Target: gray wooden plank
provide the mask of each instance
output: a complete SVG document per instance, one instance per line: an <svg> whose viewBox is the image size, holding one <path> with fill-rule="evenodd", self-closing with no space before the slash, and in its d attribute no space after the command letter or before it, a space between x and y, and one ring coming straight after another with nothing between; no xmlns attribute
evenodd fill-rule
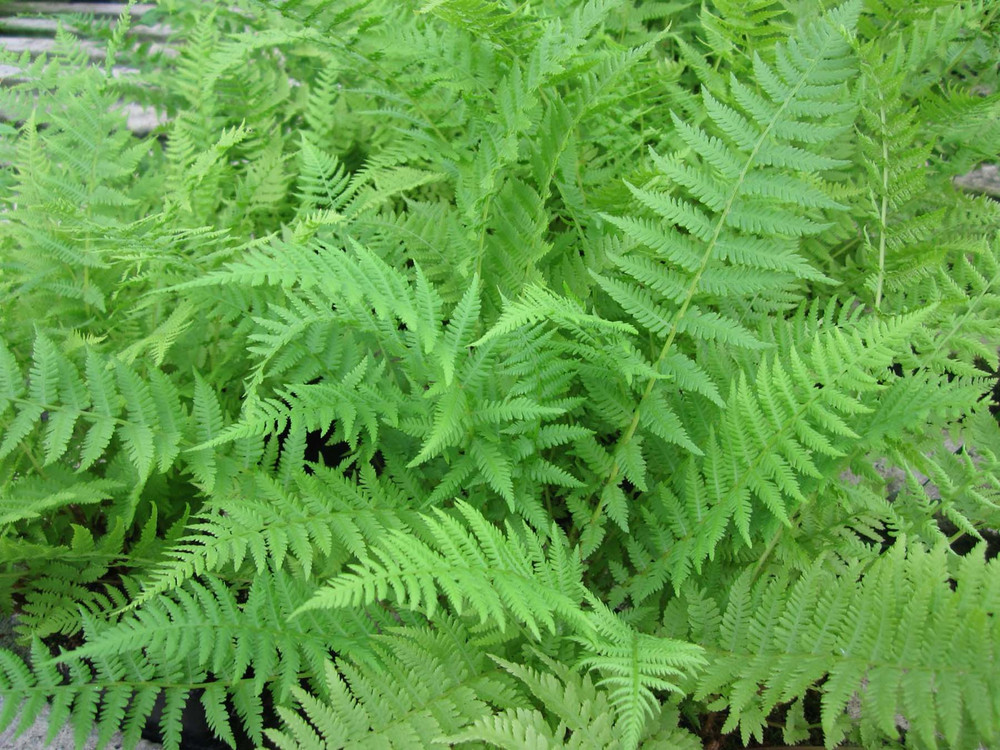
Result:
<svg viewBox="0 0 1000 750"><path fill-rule="evenodd" d="M8 51L20 54L26 52L33 56L51 52L58 48L55 39L35 37L6 37L0 37L0 47ZM79 43L81 49L85 50L89 58L93 60L104 60L105 52L93 42L82 40Z"/></svg>
<svg viewBox="0 0 1000 750"><path fill-rule="evenodd" d="M152 107L126 102L117 106L126 113L126 127L137 135L146 135L169 120L166 115ZM10 121L10 113L0 112L0 121ZM0 748L5 747L1 743Z"/></svg>
<svg viewBox="0 0 1000 750"><path fill-rule="evenodd" d="M0 33L13 32L37 32L51 36L54 36L60 23L58 19L48 18L22 17L0 17ZM166 24L155 24L151 25L135 24L128 29L130 34L139 37L161 39L168 38L172 31ZM72 30L72 26L63 21L64 26Z"/></svg>
<svg viewBox="0 0 1000 750"><path fill-rule="evenodd" d="M0 36L0 48L16 53L28 52L33 57L41 54L54 52L58 45L54 39L43 37L16 37ZM106 54L104 49L95 43L87 40L80 40L78 43L92 61L103 61ZM167 45L160 43L150 43L148 50L154 54L162 53L169 57L173 57L178 54L177 50Z"/></svg>
<svg viewBox="0 0 1000 750"><path fill-rule="evenodd" d="M16 65L4 64L0 64L0 87L7 86L29 82L31 79L26 73L24 69ZM138 69L125 66L114 66L112 69L112 76L116 78L120 78L124 76L137 76L140 72Z"/></svg>
<svg viewBox="0 0 1000 750"><path fill-rule="evenodd" d="M954 182L959 187L970 192L989 195L995 198L1000 198L1000 165L994 164L984 164L964 175L955 178Z"/></svg>
<svg viewBox="0 0 1000 750"><path fill-rule="evenodd" d="M73 3L37 0L20 0L16 2L0 2L0 15L31 14L62 14L69 13L118 16L127 5L123 3L80 2ZM135 16L144 14L156 7L151 4L138 4L132 7L131 13Z"/></svg>

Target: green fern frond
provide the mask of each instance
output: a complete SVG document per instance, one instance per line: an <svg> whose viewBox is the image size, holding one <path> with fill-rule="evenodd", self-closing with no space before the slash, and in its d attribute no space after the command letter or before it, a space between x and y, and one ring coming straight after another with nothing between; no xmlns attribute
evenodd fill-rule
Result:
<svg viewBox="0 0 1000 750"><path fill-rule="evenodd" d="M626 624L613 612L591 595L588 598L593 609L589 619L598 638L583 640L592 655L584 658L581 665L605 675L596 684L607 689L609 701L614 708L622 747L637 747L644 727L657 713L660 700L653 691L683 693L676 683L679 679L701 667L704 663L701 647L690 643L640 633Z"/></svg>
<svg viewBox="0 0 1000 750"><path fill-rule="evenodd" d="M762 344L737 320L717 313L705 293L717 267L770 275L771 282L761 281L756 297L767 296L766 288L779 293L800 278L822 281L824 277L798 254L795 237L820 232L826 225L810 218L814 209L799 202L797 195L817 195L824 206L831 203L810 187L791 191L782 180L823 186L818 173L844 164L819 152L817 145L836 137L852 104L843 102L846 84L854 75L854 64L842 29L851 25L859 10L857 3L842 6L775 49L773 66L755 55L753 66L758 90L734 78L730 83L732 104L719 101L705 89L702 101L714 133L672 117L678 134L690 150L666 159L652 153L657 166L680 190L628 186L634 198L657 218L606 215L629 239L633 253L647 259L645 264L626 264L618 277L594 274L602 290L658 342L649 356L655 370L675 351L683 351L700 341L720 341L752 349ZM650 379L640 395L634 418L622 424L622 444L631 442L644 404L658 383ZM604 505L599 505L587 529L591 545L604 536L599 523ZM621 467L616 462L606 483L609 488L617 485Z"/></svg>
<svg viewBox="0 0 1000 750"><path fill-rule="evenodd" d="M250 437L267 436L272 439L287 430L296 435L315 430L357 448L360 435L363 429L373 444L378 438L380 422L395 426L398 420L398 406L387 399L385 393L371 384L383 381L384 365L373 365L365 358L360 361L337 382L332 373L324 382L297 386L276 392L277 398L248 398L241 419L218 432L209 440L190 449L198 455L204 455L204 451ZM281 459L286 463L304 465L304 445L297 452L286 442Z"/></svg>
<svg viewBox="0 0 1000 750"><path fill-rule="evenodd" d="M851 427L857 416L872 413L877 395L886 389L878 380L931 311L925 311L888 322L873 322L848 334L837 328L825 328L815 333L807 353L793 348L778 358L763 358L755 377L743 372L732 380L725 414L711 431L703 459L690 459L674 479L672 490L663 485L659 491L664 505L665 521L652 526L663 530L663 537L650 536L654 553L637 541L633 548L638 571L628 584L639 601L671 580L676 588L716 550L731 522L746 546L756 544L755 529L766 538L788 524L796 508L809 501L804 489L824 476L816 463L846 455L860 435ZM753 519L763 509L769 520L762 525ZM653 513L646 511L646 519L653 521Z"/></svg>
<svg viewBox="0 0 1000 750"><path fill-rule="evenodd" d="M919 142L914 110L902 102L900 92L909 71L904 66L899 48L888 60L872 59L881 56L881 50L873 44L864 56L863 69L863 84L871 89L862 100L872 104L861 109L866 131L859 133L861 152L868 175L869 213L873 220L873 227L863 227L866 251L873 269L865 284L871 291L876 309L880 309L885 286L892 283L891 269L901 264L899 256L913 254L927 238L932 227L940 223L941 216L929 215L921 222L906 205L926 189L927 173L926 166L933 144Z"/></svg>
<svg viewBox="0 0 1000 750"><path fill-rule="evenodd" d="M463 30L467 30L501 48L509 48L514 39L528 29L530 21L526 18L518 18L518 14L510 10L508 6L497 0L430 0L421 4L416 13L432 15Z"/></svg>
<svg viewBox="0 0 1000 750"><path fill-rule="evenodd" d="M726 729L740 728L744 741L761 736L764 716L775 706L814 686L822 695L821 719L827 742L838 742L850 725L843 711L852 710L869 742L898 737L902 723L926 746L935 747L942 738L952 747L973 746L978 740L993 741L1000 731L996 679L992 656L983 657L982 646L998 643L997 620L989 614L999 595L995 565L977 553L955 561L942 546L930 552L902 541L865 571L854 565L839 569L818 561L794 583L780 577L752 584L750 576L742 576L729 592L715 646L708 646L710 665L699 680L698 696L707 697L724 690L729 697L716 703L730 708Z"/></svg>
<svg viewBox="0 0 1000 750"><path fill-rule="evenodd" d="M191 580L164 595L146 601L110 625L88 618L84 620L88 643L59 657L59 661L99 660L144 653L150 669L163 669L175 662L177 653L197 654L197 658L185 670L194 681L207 681L208 673L233 686L244 681L253 684L258 694L268 684L283 701L305 668L318 673L328 653L328 644L336 641L338 651L370 632L360 619L334 624L320 612L299 618L294 626L288 623L289 607L306 598L312 587L280 571L263 571L237 601L237 592L222 579L205 575L203 583Z"/></svg>
<svg viewBox="0 0 1000 750"><path fill-rule="evenodd" d="M161 720L164 748L180 748L182 711L192 691L201 691L201 700L218 737L233 743L233 730L227 712L219 709L228 695L246 733L257 743L263 741L262 692L267 685L281 703L297 688L303 669L320 675L327 660L331 634L339 641L338 650L365 641L380 624L361 618L337 623L321 614L305 615L290 627L288 605L308 596L303 583L275 571L257 577L240 602L224 580L210 577L203 583L191 582L111 623L85 614L86 646L52 657L38 647L33 652L31 676L18 667L16 658L6 653L0 685L6 695L4 720L11 721L21 701L29 701L21 713L22 722L31 721L49 696L53 702L52 733L71 718L81 743L93 721L105 743L119 728L136 741L159 693L166 700ZM70 677L65 682L56 666L65 665ZM6 710L8 700L15 708Z"/></svg>
<svg viewBox="0 0 1000 750"><path fill-rule="evenodd" d="M361 555L390 529L399 529L414 515L398 505L389 493L380 491L380 482L368 474L368 490L352 484L335 472L316 466L312 475L297 475L295 489L289 489L263 474L255 473L243 479L189 522L186 535L175 543L167 555L168 559L152 569L141 593L132 599L130 609L181 586L185 581L225 571L237 574L249 563L261 575L271 567L297 574L300 570L308 579L315 571L338 567L353 556Z"/></svg>
<svg viewBox="0 0 1000 750"><path fill-rule="evenodd" d="M13 579L12 584L24 590L18 625L41 638L57 635L73 636L82 629L82 617L107 611L124 604L125 590L133 585L126 575L120 584L108 584L109 574L116 566L133 567L123 562L124 533L122 525L97 538L86 528L78 525L72 529L72 538L64 545L53 547L6 535L2 543L5 576ZM143 538L148 541L151 526L147 523L143 529Z"/></svg>
<svg viewBox="0 0 1000 750"><path fill-rule="evenodd" d="M456 623L441 619L434 628L393 628L371 639L371 653L358 660L341 659L324 665L325 684L319 696L296 687L291 690L300 712L283 705L277 708L286 728L267 730L267 737L276 747L326 750L361 741L391 748L435 747L444 737L487 715L491 709L502 709L524 703L509 679L494 670L483 652L470 645L468 633ZM399 691L397 685L406 684L406 690Z"/></svg>
<svg viewBox="0 0 1000 750"><path fill-rule="evenodd" d="M458 615L469 609L482 623L505 629L514 622L524 626L538 639L542 628L556 632L556 618L578 619L584 590L580 581L581 571L579 558L568 548L560 529L552 527L547 551L544 538L527 528L508 527L505 535L466 503L456 504L469 528L442 511L422 518L421 526L426 527L426 541L411 532L391 531L357 563L350 566L352 572L336 577L300 610L348 608L392 596L402 606L432 615L439 609L438 596L442 593Z"/></svg>
<svg viewBox="0 0 1000 750"><path fill-rule="evenodd" d="M1000 296L1000 241L995 236L961 253L955 254L948 270L936 272L945 306L951 322L935 335L920 330L914 343L914 357L906 360L906 364L941 373L947 372L968 377L982 376L983 370L976 365L981 361L991 367L997 362L997 352L988 343L996 333Z"/></svg>
<svg viewBox="0 0 1000 750"><path fill-rule="evenodd" d="M734 2L730 0L713 0L714 11L707 5L702 6L700 21L706 35L706 39L716 54L733 58L735 53L746 56L748 50L767 50L782 39L787 33L786 9L774 0L754 0L748 3Z"/></svg>
<svg viewBox="0 0 1000 750"><path fill-rule="evenodd" d="M73 358L62 353L51 339L40 332L35 338L31 364L25 379L13 355L5 346L0 354L4 367L2 405L15 405L15 414L6 426L0 448L1 459L23 446L31 452L29 437L40 423L46 425L40 441L43 463L48 465L65 458L81 423L86 426L75 468L80 472L90 468L105 454L112 439L117 436L134 467L140 483L146 481L156 464L161 472L167 471L177 456L187 423L177 421L177 415L187 415L170 380L156 375L151 369L148 381L123 364L88 349L83 373Z"/></svg>
<svg viewBox="0 0 1000 750"><path fill-rule="evenodd" d="M610 699L617 712L626 747L635 747L648 718L656 713L652 690L680 690L669 679L697 669L702 662L699 646L641 634L626 625L581 587L579 554L567 548L560 531L553 526L546 551L541 538L526 527L518 533L510 526L504 534L463 502L457 505L470 529L441 511L422 520L420 536L393 531L345 574L340 575L302 607L302 611L364 605L389 596L408 609L419 609L432 618L438 609L438 594L445 596L456 615L470 609L482 624L508 631L509 619L527 629L534 639L542 639L542 628L556 634L558 621L567 624L594 653L583 660L583 665L606 674L601 684L610 686ZM581 608L583 597L591 606L590 612Z"/></svg>
<svg viewBox="0 0 1000 750"><path fill-rule="evenodd" d="M626 748L635 746L634 738L623 720L614 718L614 711L607 693L596 687L588 675L577 674L564 666L541 656L543 671L495 657L495 661L527 687L541 708L532 710L524 707L511 708L480 719L462 732L446 739L454 743L483 742L499 748L588 748L594 750L609 748ZM668 706L657 705L651 709L655 715L643 733L641 747L693 750L701 746L696 737L677 726L677 713Z"/></svg>

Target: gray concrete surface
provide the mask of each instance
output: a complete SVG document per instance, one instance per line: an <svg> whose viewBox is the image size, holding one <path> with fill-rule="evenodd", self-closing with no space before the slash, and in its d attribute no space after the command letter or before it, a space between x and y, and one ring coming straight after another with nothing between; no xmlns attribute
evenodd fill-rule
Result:
<svg viewBox="0 0 1000 750"><path fill-rule="evenodd" d="M14 736L15 725L10 729L0 734L0 750L42 750L47 747L56 750L74 750L75 746L72 732L69 727L63 727L50 744L46 746L45 739L48 729L48 710L46 709L34 724L18 737ZM120 735L116 735L109 744L104 746L109 750L120 750L123 746ZM135 750L157 750L161 746L141 740ZM93 733L85 746L85 750L94 750L96 746L96 733ZM3 698L0 696L0 708L3 704Z"/></svg>
<svg viewBox="0 0 1000 750"><path fill-rule="evenodd" d="M967 174L955 178L955 184L961 188L972 192L985 194L1000 199L1000 165L994 164L984 164Z"/></svg>
<svg viewBox="0 0 1000 750"><path fill-rule="evenodd" d="M17 721L7 730L0 734L0 750L43 750L47 747L53 750L74 750L75 746L72 732L69 727L63 727L50 744L46 745L45 740L48 730L48 709L45 709L33 725L16 737ZM0 647L22 653L13 639L13 623L10 618L0 617ZM116 735L109 744L105 746L109 750L118 750L123 747L120 735ZM157 750L161 745L140 741L135 750ZM96 746L96 733L93 733L85 746L85 750L94 750ZM0 711L5 700L0 695Z"/></svg>

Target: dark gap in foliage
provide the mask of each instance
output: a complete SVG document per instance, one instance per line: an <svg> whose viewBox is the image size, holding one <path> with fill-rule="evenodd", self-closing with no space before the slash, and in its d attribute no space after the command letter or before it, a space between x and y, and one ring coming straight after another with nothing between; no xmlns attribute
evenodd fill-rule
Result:
<svg viewBox="0 0 1000 750"><path fill-rule="evenodd" d="M342 163L346 172L353 174L360 170L364 165L368 159L369 155L368 151L358 142L353 142L348 150L339 155L340 162Z"/></svg>
<svg viewBox="0 0 1000 750"><path fill-rule="evenodd" d="M321 465L328 468L335 468L351 455L352 451L351 447L346 441L330 442L329 439L334 432L335 425L332 425L325 431L319 429L307 432L304 456L306 462ZM314 473L307 465L305 469L307 473Z"/></svg>
<svg viewBox="0 0 1000 750"><path fill-rule="evenodd" d="M969 534L961 534L951 542L950 547L957 555L964 556L971 553L985 542L985 556L988 561L1000 556L1000 531L983 527L978 530L983 539L977 538ZM945 518L938 516L937 523L943 534L949 538L955 537L959 530L957 526Z"/></svg>
<svg viewBox="0 0 1000 750"><path fill-rule="evenodd" d="M978 357L974 360L974 365L995 381L989 392L982 398L988 401L988 408L991 414L1000 421L1000 368L994 368L982 358Z"/></svg>
<svg viewBox="0 0 1000 750"><path fill-rule="evenodd" d="M887 522L875 527L866 527L875 534L864 534L855 528L853 532L867 544L877 547L880 554L884 553L892 547L898 539L898 531L894 529ZM891 503L895 498L894 494L889 497Z"/></svg>
<svg viewBox="0 0 1000 750"><path fill-rule="evenodd" d="M230 745L215 736L209 724L201 698L205 690L197 689L190 692L181 715L181 750L230 750ZM163 738L160 723L165 704L165 696L162 691L157 697L154 707L141 732L142 738L150 742L163 743ZM227 698L225 706L236 743L235 750L254 750L257 746L246 732L231 699ZM278 720L271 691L265 689L261 696L263 726L277 726ZM251 668L244 679L253 679L253 672Z"/></svg>
<svg viewBox="0 0 1000 750"><path fill-rule="evenodd" d="M552 217L548 226L548 232L551 234L559 234L568 231L572 228L565 220L562 215L553 210ZM580 252L583 252L581 248Z"/></svg>

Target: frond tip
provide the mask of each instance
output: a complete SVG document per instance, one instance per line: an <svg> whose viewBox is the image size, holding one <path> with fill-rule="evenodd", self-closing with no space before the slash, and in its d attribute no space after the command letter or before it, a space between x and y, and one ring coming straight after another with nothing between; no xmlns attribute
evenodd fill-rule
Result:
<svg viewBox="0 0 1000 750"><path fill-rule="evenodd" d="M422 518L422 525L409 532L393 530L362 559L319 591L299 612L322 608L356 607L392 596L401 605L433 616L438 609L438 596L443 594L458 615L470 608L482 623L505 629L511 619L527 627L538 639L542 628L555 633L557 616L577 617L586 591L581 582L582 569L578 554L570 550L560 529L554 524L548 542L524 525L517 529L508 525L505 534L464 501L456 505L466 524L441 510Z"/></svg>
<svg viewBox="0 0 1000 750"><path fill-rule="evenodd" d="M662 699L653 691L684 694L677 683L706 665L703 649L697 645L673 639L641 633L628 626L614 613L592 595L588 595L591 611L589 619L595 637L578 638L590 655L581 660L580 666L599 672L602 676L597 684L608 691L608 698L615 710L623 747L637 747L644 726L658 713Z"/></svg>

